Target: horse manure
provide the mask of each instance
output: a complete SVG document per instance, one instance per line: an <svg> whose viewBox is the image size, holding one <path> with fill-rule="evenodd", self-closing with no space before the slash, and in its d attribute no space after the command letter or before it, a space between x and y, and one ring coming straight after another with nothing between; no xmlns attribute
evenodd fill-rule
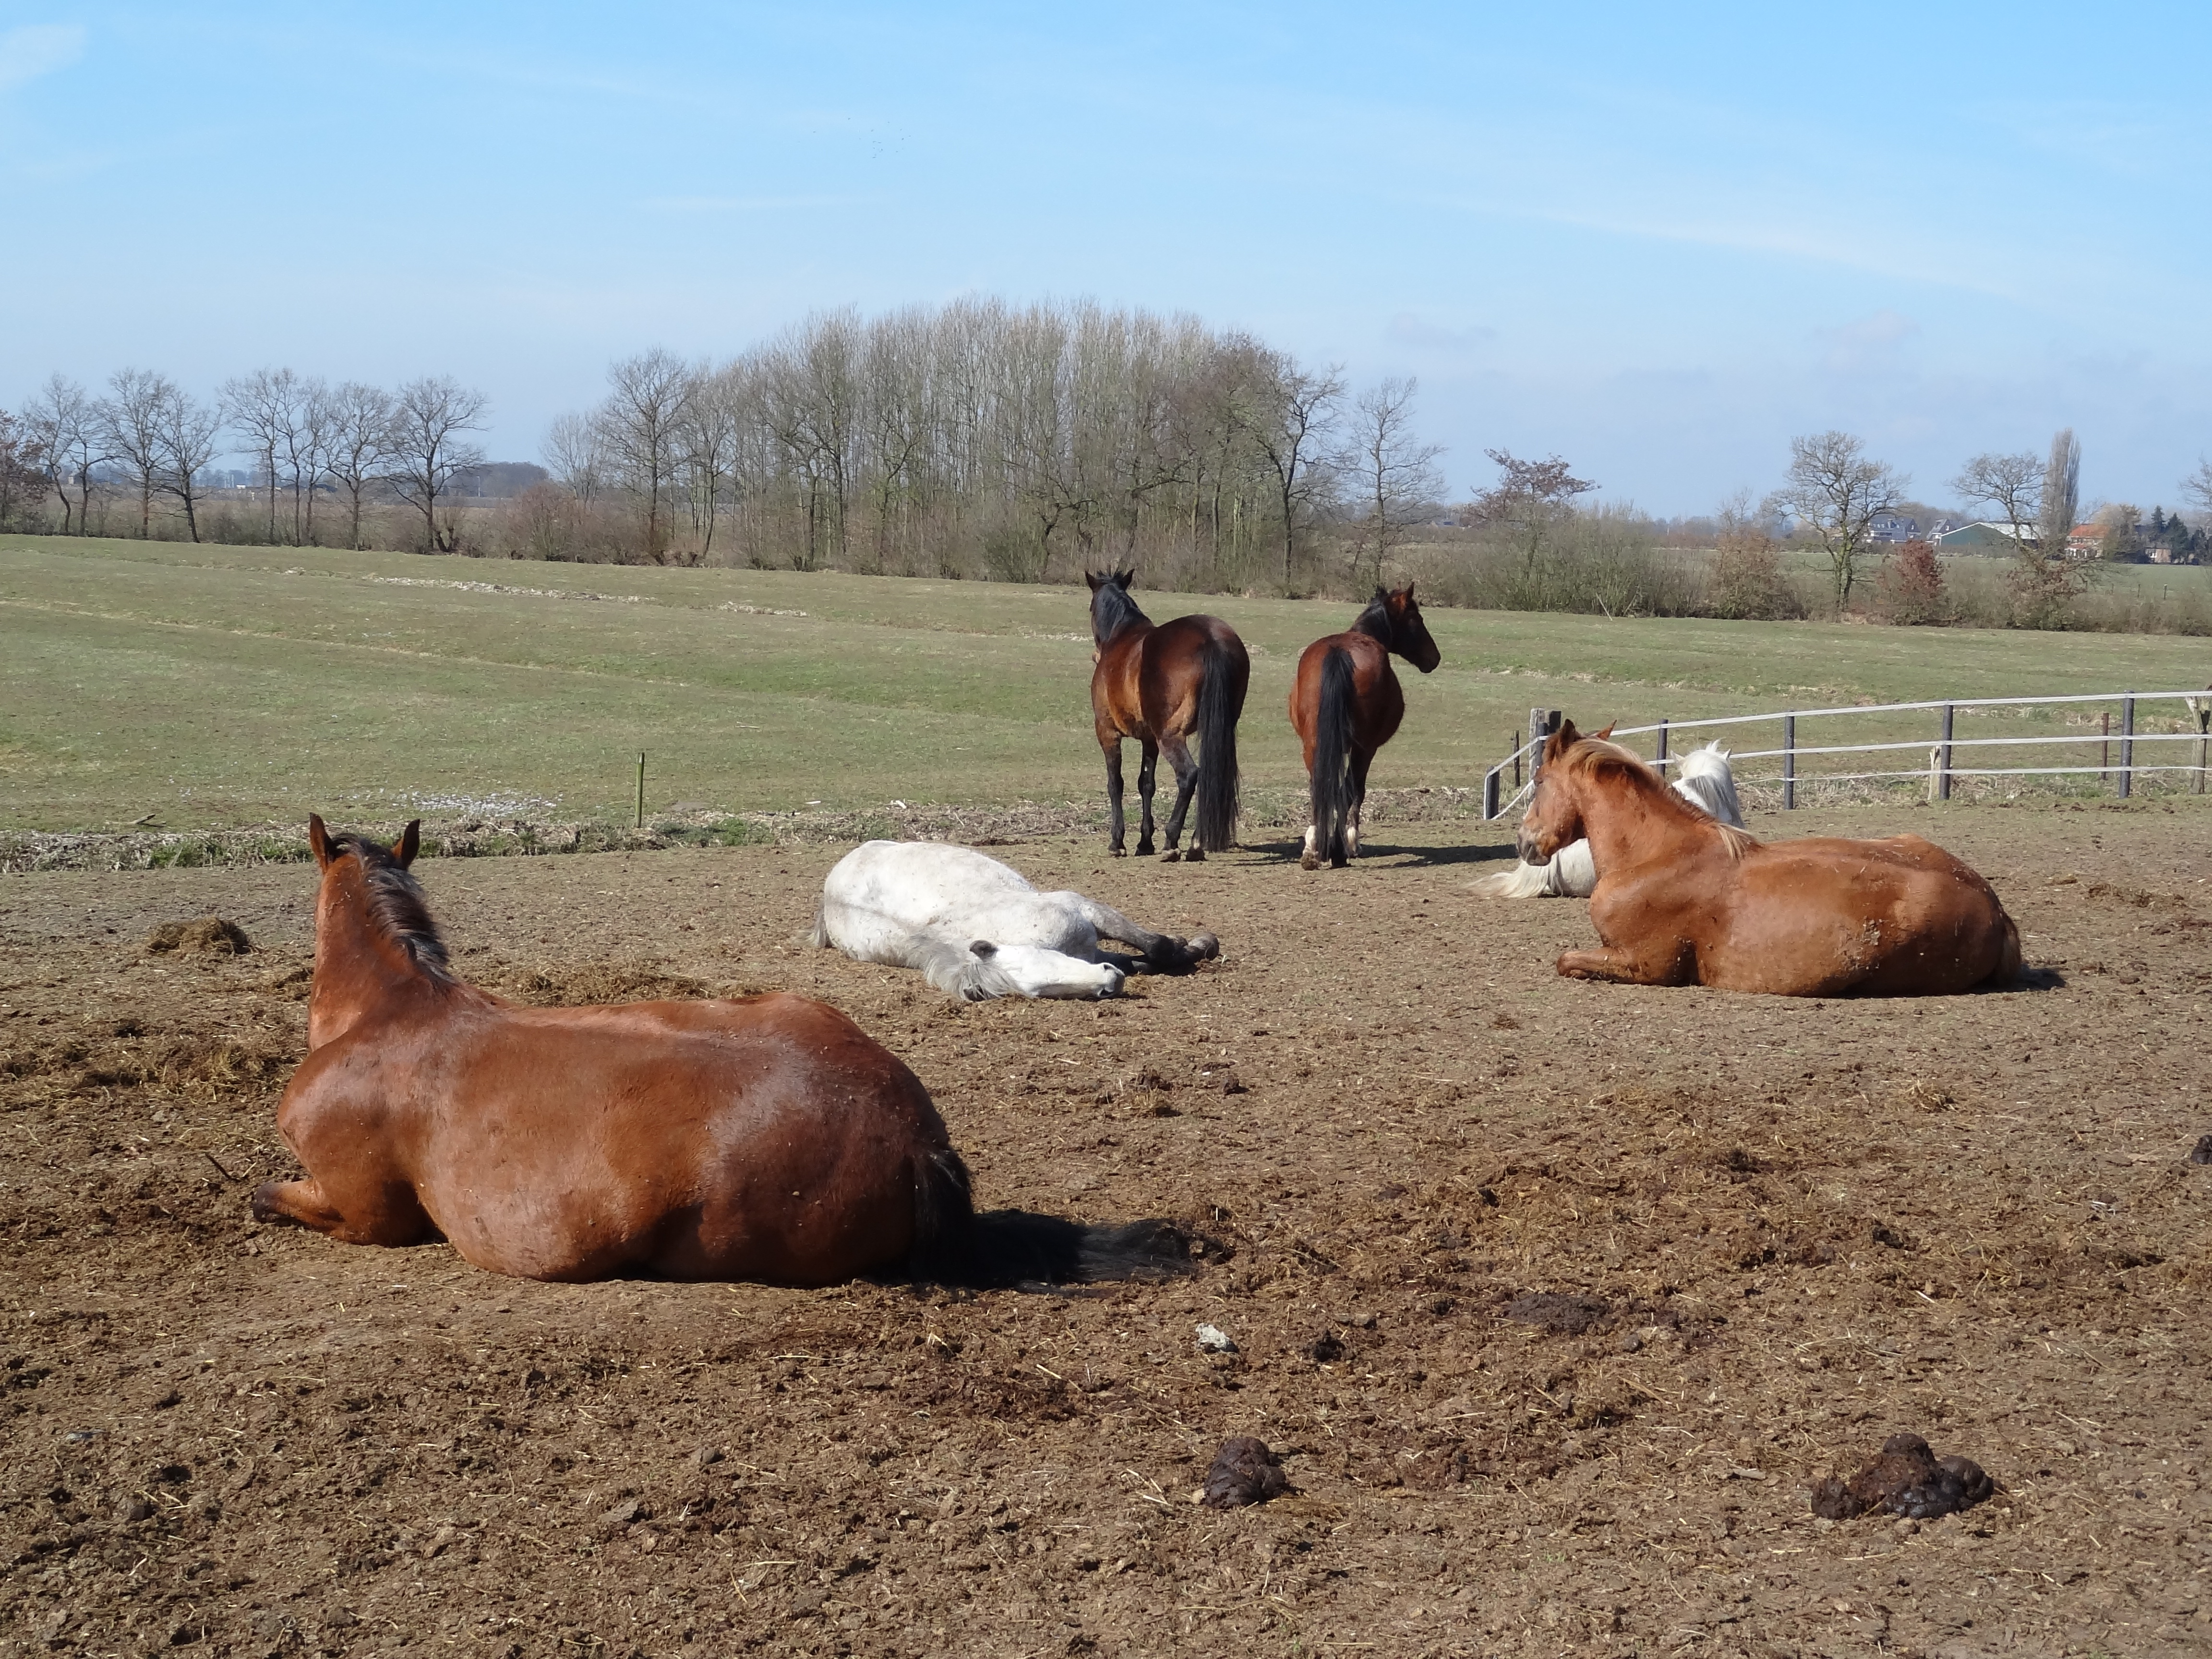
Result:
<svg viewBox="0 0 2212 1659"><path fill-rule="evenodd" d="M1491 1024L1492 1029L1506 1030L1515 1030L1522 1029L1520 1021L1509 1013L1498 1012L1493 1016Z"/></svg>
<svg viewBox="0 0 2212 1659"><path fill-rule="evenodd" d="M1261 1504L1292 1490L1277 1455L1261 1441L1252 1437L1233 1437L1224 1441L1210 1468L1202 1490L1204 1504L1222 1510Z"/></svg>
<svg viewBox="0 0 2212 1659"><path fill-rule="evenodd" d="M2212 1164L2212 1133L2200 1138L2188 1155L2187 1161L2192 1164L2202 1166Z"/></svg>
<svg viewBox="0 0 2212 1659"><path fill-rule="evenodd" d="M185 922L170 922L161 925L145 939L144 948L149 954L173 953L182 956L237 956L249 953L253 947L241 927L225 919L211 915Z"/></svg>
<svg viewBox="0 0 2212 1659"><path fill-rule="evenodd" d="M1962 1456L1936 1457L1924 1438L1903 1432L1886 1440L1880 1454L1847 1480L1832 1473L1813 1489L1812 1512L1821 1520L1850 1520L1877 1510L1911 1520L1933 1519L1966 1510L1988 1498L1996 1487L1980 1466Z"/></svg>
<svg viewBox="0 0 2212 1659"><path fill-rule="evenodd" d="M1504 1309L1504 1316L1510 1321L1534 1326L1552 1334L1580 1335L1604 1319L1611 1311L1610 1304L1601 1297L1570 1293L1524 1291L1513 1297Z"/></svg>
<svg viewBox="0 0 2212 1659"><path fill-rule="evenodd" d="M1341 1358L1345 1352L1345 1346L1334 1334L1324 1334L1306 1346L1304 1351L1306 1357L1318 1364L1333 1363Z"/></svg>

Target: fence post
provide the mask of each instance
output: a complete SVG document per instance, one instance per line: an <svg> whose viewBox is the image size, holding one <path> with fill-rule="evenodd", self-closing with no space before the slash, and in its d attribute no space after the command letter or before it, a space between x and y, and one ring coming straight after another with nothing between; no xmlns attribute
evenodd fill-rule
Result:
<svg viewBox="0 0 2212 1659"><path fill-rule="evenodd" d="M1498 769L1492 769L1486 774L1483 786L1482 812L1485 821L1493 820L1498 816L1499 800L1499 775Z"/></svg>
<svg viewBox="0 0 2212 1659"><path fill-rule="evenodd" d="M2132 781L2132 756L2135 724L2135 697L2130 693L2122 698L2122 732L2119 794L2123 799L2130 798Z"/></svg>
<svg viewBox="0 0 2212 1659"><path fill-rule="evenodd" d="M1939 787L1942 778L1942 750L1941 745L1933 745L1929 751L1928 786L1928 802L1931 806L1938 803Z"/></svg>
<svg viewBox="0 0 2212 1659"><path fill-rule="evenodd" d="M636 828L642 829L645 817L645 781L646 755L644 751L639 751L637 762L636 806Z"/></svg>
<svg viewBox="0 0 2212 1659"><path fill-rule="evenodd" d="M1531 753L1529 775L1533 782L1540 771L1546 739L1561 726L1561 711L1532 708L1529 714L1529 742L1534 746Z"/></svg>
<svg viewBox="0 0 2212 1659"><path fill-rule="evenodd" d="M2206 775L2208 744L2212 742L2212 698L2201 708L2194 699L2189 699L2189 704L2199 726L2199 740L2197 750L2196 773L2193 793L2201 795L2206 793Z"/></svg>
<svg viewBox="0 0 2212 1659"><path fill-rule="evenodd" d="M1669 737L1668 721L1664 716L1658 721L1656 765L1663 775L1669 756L1668 747Z"/></svg>
<svg viewBox="0 0 2212 1659"><path fill-rule="evenodd" d="M1951 794L1951 777L1952 746L1954 732L1954 705L1947 703L1942 706L1941 718L1941 742L1939 775L1939 799L1948 802Z"/></svg>
<svg viewBox="0 0 2212 1659"><path fill-rule="evenodd" d="M1516 793L1522 786L1522 740L1517 733L1509 733L1509 743L1513 775L1513 787Z"/></svg>
<svg viewBox="0 0 2212 1659"><path fill-rule="evenodd" d="M2109 710L2100 714L2100 789L2110 786L2110 731L2111 717Z"/></svg>
<svg viewBox="0 0 2212 1659"><path fill-rule="evenodd" d="M1784 810L1795 810L1796 774L1795 714L1789 714L1783 716L1783 803Z"/></svg>

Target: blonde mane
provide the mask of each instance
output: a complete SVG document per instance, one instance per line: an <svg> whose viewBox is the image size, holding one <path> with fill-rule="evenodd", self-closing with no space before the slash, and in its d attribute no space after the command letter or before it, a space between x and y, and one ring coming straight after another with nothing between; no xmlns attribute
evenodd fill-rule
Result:
<svg viewBox="0 0 2212 1659"><path fill-rule="evenodd" d="M1692 823L1717 836L1733 859L1740 860L1750 848L1759 844L1756 838L1742 829L1718 821L1679 797L1656 768L1624 746L1601 738L1583 737L1572 745L1557 763L1594 780L1612 773L1628 778L1684 823Z"/></svg>

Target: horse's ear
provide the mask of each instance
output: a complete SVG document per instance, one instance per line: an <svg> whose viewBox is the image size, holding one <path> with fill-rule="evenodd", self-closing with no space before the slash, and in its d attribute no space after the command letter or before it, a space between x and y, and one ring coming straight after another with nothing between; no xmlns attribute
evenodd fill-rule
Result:
<svg viewBox="0 0 2212 1659"><path fill-rule="evenodd" d="M1113 579L1126 592L1132 585L1137 572L1133 567L1127 569L1117 572Z"/></svg>
<svg viewBox="0 0 2212 1659"><path fill-rule="evenodd" d="M1595 739L1601 741L1610 741L1618 719L1608 723L1607 726L1595 734Z"/></svg>
<svg viewBox="0 0 2212 1659"><path fill-rule="evenodd" d="M997 946L988 940L975 940L971 942L969 948L971 953L980 958L988 959L996 953Z"/></svg>
<svg viewBox="0 0 2212 1659"><path fill-rule="evenodd" d="M1563 754L1575 744L1582 739L1571 720L1563 719L1560 726L1552 733L1545 749L1545 757L1547 763Z"/></svg>
<svg viewBox="0 0 2212 1659"><path fill-rule="evenodd" d="M1085 579L1091 592L1096 592L1102 586L1102 578L1087 569L1085 573Z"/></svg>
<svg viewBox="0 0 2212 1659"><path fill-rule="evenodd" d="M420 850L419 820L413 820L407 824L399 839L393 846L392 854L396 861L403 869L410 866Z"/></svg>
<svg viewBox="0 0 2212 1659"><path fill-rule="evenodd" d="M1414 602L1414 581L1409 580L1402 591L1402 598L1405 603L1410 605Z"/></svg>
<svg viewBox="0 0 2212 1659"><path fill-rule="evenodd" d="M335 857L325 823L319 814L311 813L307 827L310 847L320 869L327 870Z"/></svg>

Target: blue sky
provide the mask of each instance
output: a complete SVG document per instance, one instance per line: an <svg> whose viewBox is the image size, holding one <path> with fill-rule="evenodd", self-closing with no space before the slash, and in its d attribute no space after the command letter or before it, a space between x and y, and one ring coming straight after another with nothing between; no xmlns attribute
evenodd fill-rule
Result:
<svg viewBox="0 0 2212 1659"><path fill-rule="evenodd" d="M120 365L162 368L198 391L258 365L382 381L452 371L493 398L496 456L533 457L550 418L596 399L608 360L649 346L730 355L817 307L887 307L975 293L1137 304L1241 326L1358 380L1412 373L1455 492L1488 482L1485 447L1563 454L1613 496L1675 514L1776 483L1791 434L1843 426L1905 470L1929 500L1972 452L2042 446L2062 423L2082 436L2084 495L2173 505L2178 478L2212 447L2212 123L2201 87L2212 8L2156 5L46 5L0 0L0 399L13 407L54 368L95 383Z"/></svg>

